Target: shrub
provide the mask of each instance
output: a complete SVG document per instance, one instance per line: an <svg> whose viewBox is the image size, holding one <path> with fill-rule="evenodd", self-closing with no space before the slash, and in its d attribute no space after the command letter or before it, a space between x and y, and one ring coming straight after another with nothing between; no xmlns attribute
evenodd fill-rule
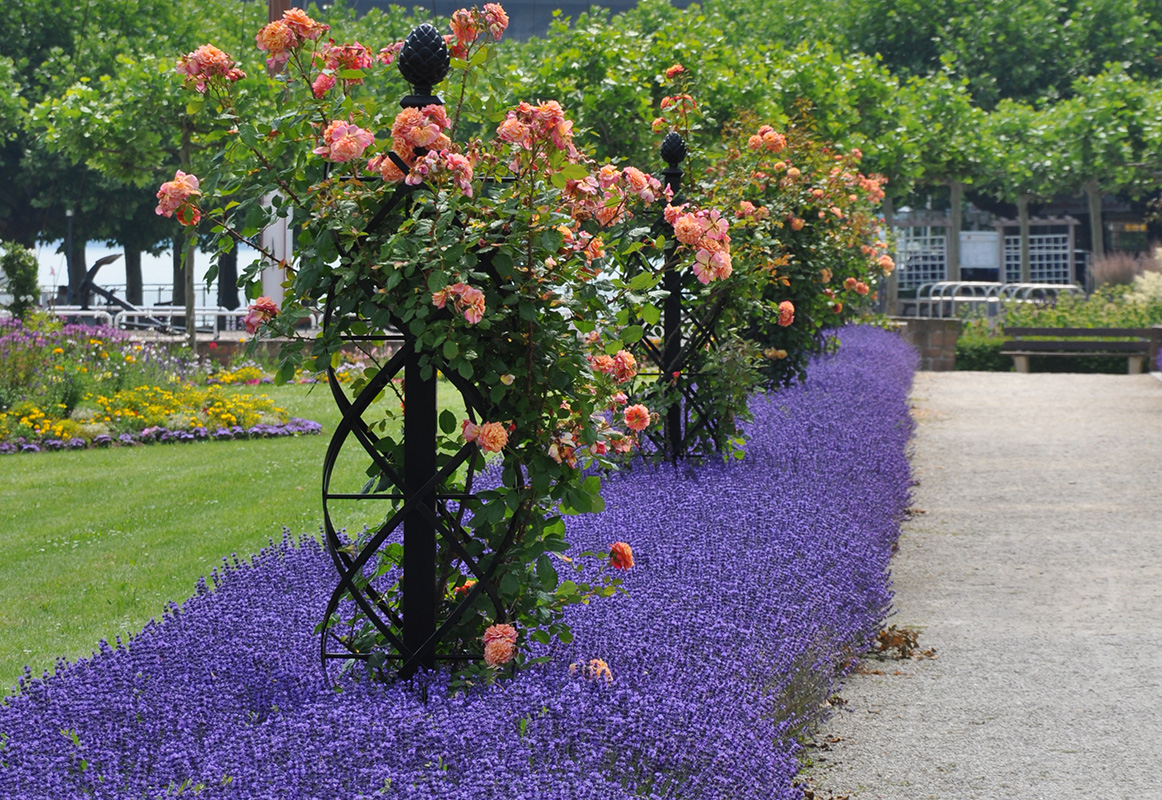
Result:
<svg viewBox="0 0 1162 800"><path fill-rule="evenodd" d="M1136 277L1147 272L1162 272L1162 266L1152 254L1137 254L1121 252L1115 252L1095 261L1092 266L1091 273L1096 288L1119 286L1127 286L1133 283Z"/></svg>

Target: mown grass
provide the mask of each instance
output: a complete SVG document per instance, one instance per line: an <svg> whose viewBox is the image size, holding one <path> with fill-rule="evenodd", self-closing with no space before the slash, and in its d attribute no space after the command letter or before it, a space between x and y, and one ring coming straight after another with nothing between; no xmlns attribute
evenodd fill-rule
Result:
<svg viewBox="0 0 1162 800"><path fill-rule="evenodd" d="M285 525L294 533L318 533L322 522L321 471L325 450L340 417L326 385L246 388L269 395L292 415L316 420L325 426L322 436L133 447L0 457L0 693L14 685L27 663L37 676L61 657L71 660L91 654L99 640L126 637L163 612L168 602L180 602L192 594L196 581L235 553L244 558L281 536ZM353 441L345 447L336 471L336 488L360 487L366 462ZM353 527L373 519L352 514L334 520L338 526ZM365 516L384 512L361 508Z"/></svg>

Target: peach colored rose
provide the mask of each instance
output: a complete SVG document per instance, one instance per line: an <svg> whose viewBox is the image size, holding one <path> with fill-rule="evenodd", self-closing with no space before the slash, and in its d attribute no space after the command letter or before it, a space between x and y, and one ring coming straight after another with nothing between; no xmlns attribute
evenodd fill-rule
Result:
<svg viewBox="0 0 1162 800"><path fill-rule="evenodd" d="M852 277L847 277L844 282L844 289L851 290L855 289L857 282L856 278Z"/></svg>
<svg viewBox="0 0 1162 800"><path fill-rule="evenodd" d="M496 640L494 641L486 642L484 648L484 658L485 662L488 666L493 668L502 666L510 662L515 655L515 645L508 641L504 640Z"/></svg>
<svg viewBox="0 0 1162 800"><path fill-rule="evenodd" d="M486 644L495 641L506 641L511 644L516 645L518 638L518 633L513 625L504 623L498 623L492 625L487 628L483 636L483 640Z"/></svg>
<svg viewBox="0 0 1162 800"><path fill-rule="evenodd" d="M615 542L610 547L610 565L616 569L627 570L634 566L634 559L631 546L624 542Z"/></svg>
<svg viewBox="0 0 1162 800"><path fill-rule="evenodd" d="M625 423L628 428L636 432L643 431L650 423L650 413L646 406L638 404L627 407L623 414L623 418Z"/></svg>
<svg viewBox="0 0 1162 800"><path fill-rule="evenodd" d="M484 452L500 452L508 442L508 433L503 425L498 422L487 422L480 426L476 442Z"/></svg>
<svg viewBox="0 0 1162 800"><path fill-rule="evenodd" d="M637 363L635 358L632 353L622 348L613 358L613 373L616 380L620 383L630 380L637 374Z"/></svg>
<svg viewBox="0 0 1162 800"><path fill-rule="evenodd" d="M795 307L790 300L781 301L778 307L779 315L778 320L778 324L783 327L789 327L794 321Z"/></svg>

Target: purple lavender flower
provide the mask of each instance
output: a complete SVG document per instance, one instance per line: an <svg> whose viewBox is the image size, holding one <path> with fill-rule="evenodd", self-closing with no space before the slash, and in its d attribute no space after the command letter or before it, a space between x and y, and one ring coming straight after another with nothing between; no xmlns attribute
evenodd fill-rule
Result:
<svg viewBox="0 0 1162 800"><path fill-rule="evenodd" d="M807 382L754 400L745 460L680 467L638 465L606 482L606 512L569 518L569 538L576 550L607 550L615 540L631 544L636 566L623 575L628 594L569 610L575 641L551 646L519 644L528 653L551 657L498 688L451 694L446 670L386 685L333 674L337 692L321 678L313 629L337 580L329 558L315 538L285 538L245 562L234 556L197 584L194 595L126 642L100 643L92 658L57 664L55 674L36 679L27 669L17 693L0 706L0 798L156 797L178 786L203 785L208 796L234 798L399 796L413 800L463 800L486 797L568 800L796 799L797 737L818 719L837 678L877 631L892 601L887 567L909 491L907 392L917 358L898 338L874 329L843 329L839 353L813 361ZM604 660L613 680L595 679L569 665Z"/></svg>

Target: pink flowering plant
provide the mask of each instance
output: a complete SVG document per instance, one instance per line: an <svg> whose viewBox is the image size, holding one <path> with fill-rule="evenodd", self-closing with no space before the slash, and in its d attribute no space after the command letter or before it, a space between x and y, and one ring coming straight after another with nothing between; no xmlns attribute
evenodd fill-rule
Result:
<svg viewBox="0 0 1162 800"><path fill-rule="evenodd" d="M640 365L631 350L647 332L640 319L658 321L662 270L681 269L703 285L731 273L726 222L718 210L687 207L663 224L682 228L677 258L662 259L668 235L655 228L671 198L660 180L633 166L597 163L578 150L566 110L553 100L515 103L492 118L478 115L471 124L490 127L492 135L461 141L461 117L495 108L496 100L478 93L493 62L489 44L502 36L508 18L498 4L453 13L449 34L427 40L426 48L450 52L447 105L415 76L411 39L373 51L359 43L337 44L330 30L296 8L258 33L256 42L282 91L267 115L239 114L237 99L245 84L228 70L181 69L189 87L217 105L225 146L215 170L201 177L179 174L158 193L160 207L190 226L207 226L221 251L245 240L265 255L243 272L251 305L247 328L286 338L278 380L290 380L303 365L318 372L342 360L342 349L352 338L396 334L414 346L423 378L439 374L466 397L466 415L447 405L439 412L438 465L461 459L436 490L459 497L439 512L455 531L439 537L434 597L442 618L457 620L439 647L441 655L485 654L461 673L465 682L485 681L528 660L529 641L570 640L562 610L620 590L619 571L633 565L628 542L608 552L566 557L564 515L602 509L598 472L637 452L658 414L634 396ZM364 493L382 490L403 463L404 442L392 420L406 419L406 389L392 380L368 411L376 448L391 469L371 465ZM261 228L286 216L298 227L294 258L286 260L282 302L261 296L261 269L279 261L256 242ZM360 578L388 601L399 596L403 548L397 540L382 547ZM328 622L354 654L382 648L385 635L348 605ZM390 66L397 63L416 91L399 108L380 108L365 91L365 81L395 82L402 97L408 88ZM386 362L369 345L364 375L348 385L355 396L376 379ZM308 314L326 308L328 320L320 337L302 338L298 323ZM483 586L464 555L491 570L492 586ZM473 482L489 463L496 467L485 491Z"/></svg>
<svg viewBox="0 0 1162 800"><path fill-rule="evenodd" d="M840 152L814 134L809 113L800 111L798 121L782 129L760 123L746 114L729 126L691 196L713 207L726 209L736 269L725 314L729 323L749 345L737 365L751 364L760 371L767 385L780 385L803 377L809 356L827 346L822 331L839 325L868 308L881 281L894 267L881 231L878 207L883 198L886 179L860 171L861 151ZM695 107L687 94L680 92L681 104L674 100L656 124L679 126L685 121L671 110ZM680 90L685 73L674 75Z"/></svg>

